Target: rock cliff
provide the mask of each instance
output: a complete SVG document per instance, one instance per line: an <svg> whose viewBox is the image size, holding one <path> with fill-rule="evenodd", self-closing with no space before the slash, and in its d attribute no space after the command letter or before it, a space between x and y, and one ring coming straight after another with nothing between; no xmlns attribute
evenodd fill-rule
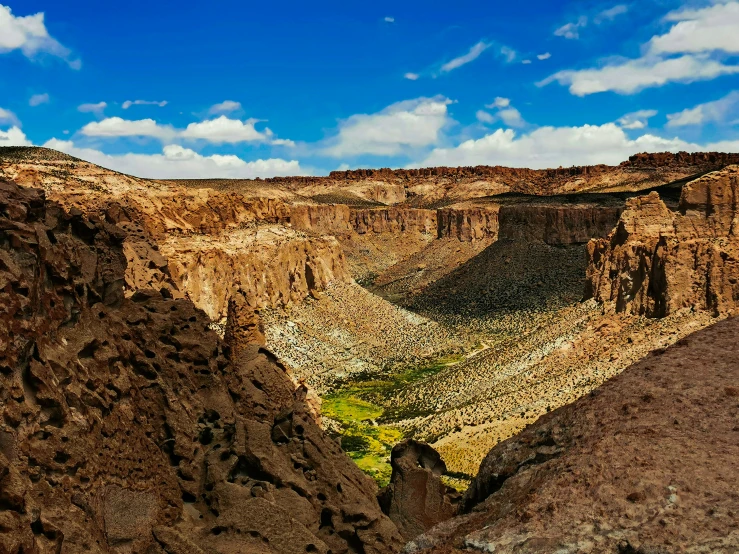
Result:
<svg viewBox="0 0 739 554"><path fill-rule="evenodd" d="M124 232L100 219L92 220L45 200L42 192L0 182L0 516L0 551L11 553L191 553L282 552L300 554L307 552L394 552L402 542L394 525L378 508L375 483L364 475L316 425L304 400L272 353L257 345L234 343L238 356L209 329L209 318L186 300L171 299L168 291L138 291L130 298L124 297Z"/></svg>
<svg viewBox="0 0 739 554"><path fill-rule="evenodd" d="M730 166L724 170L712 173L691 182L683 188L678 211L670 211L656 193L629 200L617 226L608 238L592 241L588 246L588 261L586 295L602 302L613 302L617 311L656 317L662 317L682 308L709 310L715 314L732 312L736 307L739 296L739 242L737 238L737 193L739 189L739 166Z"/></svg>
<svg viewBox="0 0 739 554"><path fill-rule="evenodd" d="M446 208L437 210L437 238L456 238L463 242L469 242L486 239L497 239L499 228L499 219L498 206L489 208Z"/></svg>
<svg viewBox="0 0 739 554"><path fill-rule="evenodd" d="M616 224L623 209L619 207L596 206L585 204L574 204L544 205L522 203L501 205L499 216L500 224L499 235L500 239L531 242L536 241L554 245L584 244L593 238L606 236Z"/></svg>
<svg viewBox="0 0 739 554"><path fill-rule="evenodd" d="M436 235L437 229L437 213L433 210L402 208L382 208L378 209L351 210L351 225L358 234L375 233L419 233L429 235Z"/></svg>

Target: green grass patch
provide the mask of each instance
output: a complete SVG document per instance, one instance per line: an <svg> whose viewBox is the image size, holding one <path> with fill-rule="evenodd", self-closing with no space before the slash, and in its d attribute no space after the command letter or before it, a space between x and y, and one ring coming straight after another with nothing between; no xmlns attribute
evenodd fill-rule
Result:
<svg viewBox="0 0 739 554"><path fill-rule="evenodd" d="M341 389L323 398L322 413L327 417L339 422L341 426L340 439L342 447L356 463L361 470L375 479L380 487L387 485L391 475L389 459L392 447L404 438L403 432L391 426L381 424L392 420L392 416L402 413L402 407L386 407L388 395L416 381L432 376L448 366L459 361L462 357L447 357L417 368L413 368L391 375L382 380L367 380L350 383Z"/></svg>

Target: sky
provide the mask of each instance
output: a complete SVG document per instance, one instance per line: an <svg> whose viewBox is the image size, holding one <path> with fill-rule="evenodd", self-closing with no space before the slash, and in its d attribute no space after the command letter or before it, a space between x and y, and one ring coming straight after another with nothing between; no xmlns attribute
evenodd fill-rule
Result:
<svg viewBox="0 0 739 554"><path fill-rule="evenodd" d="M477 0L260 2L225 0L209 3L181 0L175 10L164 2L77 0L0 0L0 146L33 145L50 147L118 171L151 178L262 177L285 175L324 175L335 169L483 165L541 168L603 163L615 164L644 151L739 151L739 0L544 1L506 2Z"/></svg>

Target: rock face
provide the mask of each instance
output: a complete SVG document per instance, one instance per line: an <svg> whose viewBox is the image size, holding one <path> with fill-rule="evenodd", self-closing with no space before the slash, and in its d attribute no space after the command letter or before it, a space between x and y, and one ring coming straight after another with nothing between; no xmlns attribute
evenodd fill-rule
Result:
<svg viewBox="0 0 739 554"><path fill-rule="evenodd" d="M552 245L584 244L594 237L605 237L615 226L623 209L619 207L568 205L535 205L519 204L517 205L503 205L500 209L500 228L499 235L501 239L531 242L542 242Z"/></svg>
<svg viewBox="0 0 739 554"><path fill-rule="evenodd" d="M735 484L739 478L739 444L736 440L739 363L739 319L731 319L691 335L669 348L652 354L576 402L545 415L520 434L494 447L480 466L480 471L465 496L463 514L439 525L406 546L406 552L493 552L497 554L571 552L617 553L696 552L734 552L739 550L739 516Z"/></svg>
<svg viewBox="0 0 739 554"><path fill-rule="evenodd" d="M324 234L340 236L351 232L353 228L350 222L350 212L349 207L345 205L336 204L334 205L300 205L291 207L291 216L290 221L293 228L299 230L313 232L319 234Z"/></svg>
<svg viewBox="0 0 739 554"><path fill-rule="evenodd" d="M629 200L617 227L608 238L592 241L588 246L587 295L603 302L613 302L617 311L656 317L662 317L682 308L709 310L715 314L732 312L739 300L739 242L737 238L737 194L739 190L739 166L731 166L721 171L712 173L691 182L683 188L678 211L670 211L656 193Z"/></svg>
<svg viewBox="0 0 739 554"><path fill-rule="evenodd" d="M392 475L390 484L381 491L379 499L384 513L390 517L406 540L411 540L437 524L455 516L461 495L455 490L443 484L440 477L446 472L446 466L438 453L428 444L408 439L399 443L392 449L391 456Z"/></svg>
<svg viewBox="0 0 739 554"><path fill-rule="evenodd" d="M435 211L431 210L404 208L382 208L378 209L360 209L351 211L351 225L358 234L375 233L418 233L430 235L435 235L437 230L437 220Z"/></svg>
<svg viewBox="0 0 739 554"><path fill-rule="evenodd" d="M394 524L378 509L375 486L315 424L301 394L271 353L257 345L241 344L235 354L208 329L209 319L188 301L169 298L169 291L138 291L129 298L124 297L124 233L116 227L45 201L43 193L0 182L0 502L0 552L130 553L345 552L393 552L402 543Z"/></svg>
<svg viewBox="0 0 739 554"><path fill-rule="evenodd" d="M498 208L446 208L437 210L437 238L445 238L454 237L463 242L470 242L498 237L499 219Z"/></svg>
<svg viewBox="0 0 739 554"><path fill-rule="evenodd" d="M226 234L189 236L173 236L162 243L161 250L167 259L173 282L199 307L216 321L226 317L229 298L232 287L240 287L251 305L258 308L287 306L325 289L332 280L349 281L344 254L338 241L332 237L302 237L283 226L267 226L235 231Z"/></svg>

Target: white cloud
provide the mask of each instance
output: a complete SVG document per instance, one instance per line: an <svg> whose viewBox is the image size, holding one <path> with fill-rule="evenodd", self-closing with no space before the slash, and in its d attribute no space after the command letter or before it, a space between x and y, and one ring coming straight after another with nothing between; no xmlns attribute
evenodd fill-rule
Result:
<svg viewBox="0 0 739 554"><path fill-rule="evenodd" d="M547 52L542 54L537 55L537 58L542 61L551 58L551 53Z"/></svg>
<svg viewBox="0 0 739 554"><path fill-rule="evenodd" d="M419 79L420 77L420 75L416 73L408 72L409 73L405 73L404 78L409 80L413 80L414 81Z"/></svg>
<svg viewBox="0 0 739 554"><path fill-rule="evenodd" d="M505 124L511 127L521 127L527 124L526 123L520 113L517 109L512 107L498 111L498 115Z"/></svg>
<svg viewBox="0 0 739 554"><path fill-rule="evenodd" d="M101 115L104 110L107 106L107 102L100 102L98 103L88 103L78 106L78 111L85 113L93 113L99 115Z"/></svg>
<svg viewBox="0 0 739 554"><path fill-rule="evenodd" d="M388 16L384 18L384 21L388 23L393 23L395 22L395 18L390 16Z"/></svg>
<svg viewBox="0 0 739 554"><path fill-rule="evenodd" d="M11 124L16 126L20 126L20 122L14 112L6 109L0 108L0 124L4 123Z"/></svg>
<svg viewBox="0 0 739 554"><path fill-rule="evenodd" d="M642 129L646 127L649 119L655 116L658 112L655 110L639 110L625 115L618 119L617 122L622 128L631 130Z"/></svg>
<svg viewBox="0 0 739 554"><path fill-rule="evenodd" d="M218 118L197 123L190 123L185 130L180 133L181 137L189 139L201 139L216 143L231 143L246 142L267 141L272 132L266 133L262 133L256 130L254 126L260 120L256 119L250 119L244 122L234 119L230 119L225 116L220 116Z"/></svg>
<svg viewBox="0 0 739 554"><path fill-rule="evenodd" d="M169 103L166 101L156 101L136 100L132 101L128 100L122 103L122 108L125 110L129 109L131 106L138 105L150 105L154 106L163 107Z"/></svg>
<svg viewBox="0 0 739 554"><path fill-rule="evenodd" d="M523 59L521 63L525 65L531 64L532 62L532 61L528 59Z"/></svg>
<svg viewBox="0 0 739 554"><path fill-rule="evenodd" d="M271 145L276 146L295 147L296 143L292 140L288 139L273 139L270 143Z"/></svg>
<svg viewBox="0 0 739 554"><path fill-rule="evenodd" d="M510 99L502 97L496 97L493 103L486 105L487 108L505 108L509 107L511 103Z"/></svg>
<svg viewBox="0 0 739 554"><path fill-rule="evenodd" d="M246 178L265 177L306 174L297 160L290 161L277 158L247 162L234 155L222 155L202 156L194 151L178 145L169 145L164 147L161 154L135 154L109 155L94 149L77 147L74 142L52 139L43 146L64 152L68 154L110 169L141 177L165 179L170 178Z"/></svg>
<svg viewBox="0 0 739 554"><path fill-rule="evenodd" d="M31 96L29 100L29 106L34 107L38 106L42 104L50 103L50 97L48 93L44 93L42 94L36 94Z"/></svg>
<svg viewBox="0 0 739 554"><path fill-rule="evenodd" d="M440 140L442 129L450 122L447 107L452 101L440 96L432 98L420 98L396 103L375 114L356 114L340 122L337 136L327 141L328 145L321 150L324 155L336 157L366 154L385 155L395 155L417 148L435 144Z"/></svg>
<svg viewBox="0 0 739 554"><path fill-rule="evenodd" d="M585 16L580 16L576 22L567 23L554 31L555 36L560 36L566 39L578 39L580 35L579 34L579 30L587 25L589 19Z"/></svg>
<svg viewBox="0 0 739 554"><path fill-rule="evenodd" d="M569 39L580 39L580 30L588 26L591 20L591 17L582 14L575 22L571 22L564 25L555 30L554 35ZM609 22L616 18L619 15L626 13L629 9L627 5L620 4L608 9L603 10L593 16L592 17L592 22L597 25Z"/></svg>
<svg viewBox="0 0 739 554"><path fill-rule="evenodd" d="M543 127L519 136L511 129L500 129L479 139L466 141L454 148L436 148L421 162L414 166L443 166L498 165L539 169L573 165L618 164L629 156L639 152L682 151L739 151L739 141L728 141L704 145L688 143L678 138L667 139L647 134L631 140L621 128L613 122L602 125L586 125L579 127Z"/></svg>
<svg viewBox="0 0 739 554"><path fill-rule="evenodd" d="M723 4L717 4L703 9L678 11L667 15L666 21L677 22L665 35L653 37L649 44L649 51L654 54L694 53L717 51L721 51L734 54L739 53L739 2L730 2Z"/></svg>
<svg viewBox="0 0 739 554"><path fill-rule="evenodd" d="M739 73L739 65L728 65L711 55L717 53L739 54L739 1L714 0L713 6L700 9L685 9L668 14L664 20L675 23L666 34L653 37L643 48L644 53L641 58L609 61L599 68L561 71L538 83L540 87L555 81L568 86L571 93L580 96L607 91L628 94L632 94L646 88L661 86L671 82L688 83L704 80L710 80L720 76ZM625 6L619 11L617 6L600 14L609 17L625 12Z"/></svg>
<svg viewBox="0 0 739 554"><path fill-rule="evenodd" d="M719 76L739 73L739 66L729 66L710 59L704 55L688 55L676 58L664 59L653 56L613 63L597 69L573 70L560 71L538 83L537 86L544 86L555 81L563 85L568 85L571 93L578 96L583 96L595 93L609 91L626 94L632 94L646 88L661 86L671 82L689 83L702 80L710 80Z"/></svg>
<svg viewBox="0 0 739 554"><path fill-rule="evenodd" d="M441 66L441 72L449 72L475 60L486 50L492 45L484 42L485 41L480 41L470 48L470 50L465 54L456 58L455 58Z"/></svg>
<svg viewBox="0 0 739 554"><path fill-rule="evenodd" d="M40 53L48 54L63 59L74 69L79 69L81 65L80 60L70 60L71 52L50 35L46 27L44 19L44 12L26 16L14 16L10 8L0 3L0 53L20 50L27 58L33 58Z"/></svg>
<svg viewBox="0 0 739 554"><path fill-rule="evenodd" d="M690 109L686 109L680 112L667 115L668 120L667 127L676 127L692 125L701 125L708 122L725 123L733 124L732 120L736 113L736 108L739 107L739 91L733 91L719 100L700 104Z"/></svg>
<svg viewBox="0 0 739 554"><path fill-rule="evenodd" d="M229 113L243 109L241 103L235 101L227 100L222 102L214 105L209 109L209 113L214 114Z"/></svg>
<svg viewBox="0 0 739 554"><path fill-rule="evenodd" d="M626 14L629 10L629 6L621 4L608 9L602 11L594 17L594 21L596 24L600 24L604 22L610 21L614 19L619 15Z"/></svg>
<svg viewBox="0 0 739 554"><path fill-rule="evenodd" d="M170 139L175 137L177 133L171 126L166 126L160 125L152 119L134 120L125 120L119 117L111 117L98 122L91 122L84 126L80 131L83 135L93 137L152 137L162 139Z"/></svg>
<svg viewBox="0 0 739 554"><path fill-rule="evenodd" d="M492 114L483 110L478 110L476 113L476 117L478 121L489 124L494 123L496 119Z"/></svg>
<svg viewBox="0 0 739 554"><path fill-rule="evenodd" d="M6 131L0 130L0 147L7 146L31 146L32 144L20 128L16 126L13 126Z"/></svg>

